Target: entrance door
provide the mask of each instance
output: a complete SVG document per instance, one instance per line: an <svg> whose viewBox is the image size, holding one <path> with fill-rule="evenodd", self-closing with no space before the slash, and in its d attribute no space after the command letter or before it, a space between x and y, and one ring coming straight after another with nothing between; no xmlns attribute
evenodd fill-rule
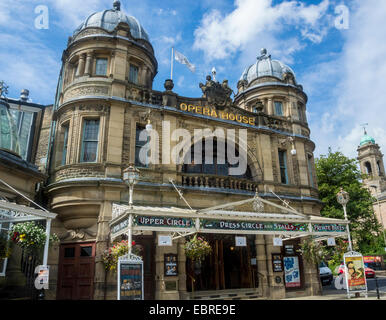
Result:
<svg viewBox="0 0 386 320"><path fill-rule="evenodd" d="M95 243L82 243L80 244L69 244L61 245L60 252L58 275L57 299L64 300L93 300L93 288L95 264Z"/></svg>
<svg viewBox="0 0 386 320"><path fill-rule="evenodd" d="M143 259L144 279L144 300L155 300L155 258L154 260L155 253L154 240L154 236L134 236L133 238L136 244L136 247L139 247L141 252L140 253Z"/></svg>
<svg viewBox="0 0 386 320"><path fill-rule="evenodd" d="M256 287L256 266L251 264L251 259L256 257L256 253L254 240L254 236L247 235L247 246L243 247L235 247L235 235L229 235L203 234L203 238L209 242L212 248L212 253L200 264L194 263L189 259L187 259L187 276L188 274L187 285L188 291L192 291L192 283L194 283L194 290L218 290L229 289L252 288Z"/></svg>

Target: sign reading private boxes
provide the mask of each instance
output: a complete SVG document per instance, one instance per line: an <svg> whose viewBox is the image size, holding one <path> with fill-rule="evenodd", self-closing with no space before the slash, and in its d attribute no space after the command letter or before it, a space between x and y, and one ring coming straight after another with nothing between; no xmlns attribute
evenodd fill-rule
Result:
<svg viewBox="0 0 386 320"><path fill-rule="evenodd" d="M118 300L144 300L143 289L143 261L119 260L118 263Z"/></svg>
<svg viewBox="0 0 386 320"><path fill-rule="evenodd" d="M344 254L345 273L348 293L353 292L363 291L367 291L367 287L365 273L365 268L363 259L362 255L354 255Z"/></svg>

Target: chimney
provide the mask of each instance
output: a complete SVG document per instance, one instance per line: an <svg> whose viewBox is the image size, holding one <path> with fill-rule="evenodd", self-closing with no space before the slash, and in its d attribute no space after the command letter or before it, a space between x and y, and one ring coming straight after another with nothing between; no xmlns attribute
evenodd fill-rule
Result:
<svg viewBox="0 0 386 320"><path fill-rule="evenodd" d="M25 89L24 88L21 92L20 96L20 100L26 102L28 101L29 97L29 90Z"/></svg>

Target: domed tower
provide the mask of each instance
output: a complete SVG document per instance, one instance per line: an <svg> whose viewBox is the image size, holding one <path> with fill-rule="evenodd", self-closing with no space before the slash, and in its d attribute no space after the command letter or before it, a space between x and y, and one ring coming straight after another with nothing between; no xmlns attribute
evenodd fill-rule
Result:
<svg viewBox="0 0 386 320"><path fill-rule="evenodd" d="M313 189L317 189L313 152L316 146L310 139L310 130L307 123L306 112L307 95L303 92L303 87L297 83L295 73L291 68L280 61L272 59L266 49L262 49L255 63L245 69L238 83L238 92L235 97L235 103L238 107L257 114L258 121L257 126L261 129L275 130L278 134L272 135L267 135L263 149L269 158L272 152L273 172L266 176L279 176L273 179L281 183L296 185L308 186ZM309 191L302 190L306 195Z"/></svg>
<svg viewBox="0 0 386 320"><path fill-rule="evenodd" d="M113 8L92 14L74 31L62 56L62 67L54 109L49 167L50 180L47 189L51 209L59 215L52 227L61 240L60 255L57 259L58 269L58 299L67 299L66 279L60 277L64 267L65 251L72 251L77 257L80 250L90 258L86 278L88 285L84 298L91 299L104 295L98 286L103 279L94 279L94 274L103 274L103 262L95 260L106 248L109 230L108 222L111 218L111 202L120 201L122 195L127 195L127 186L121 181L122 169L129 164L123 160L123 150L131 145L126 135L135 136L135 128L128 113L132 108L130 101L149 102L152 97L152 83L158 67L153 48L148 35L137 19L122 12L120 1L114 1ZM75 286L72 293L81 292ZM81 296L71 296L75 299L81 299Z"/></svg>
<svg viewBox="0 0 386 320"><path fill-rule="evenodd" d="M378 144L376 144L375 139L367 134L366 130L364 130L364 134L357 149L361 172L367 175L367 177L364 181L365 185L368 186L373 195L376 196L380 193L386 190L386 179L384 166L383 159L383 155Z"/></svg>

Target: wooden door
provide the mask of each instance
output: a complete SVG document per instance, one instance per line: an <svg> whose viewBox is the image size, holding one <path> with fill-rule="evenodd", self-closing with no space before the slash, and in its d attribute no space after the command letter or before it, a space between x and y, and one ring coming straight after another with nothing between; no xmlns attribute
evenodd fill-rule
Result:
<svg viewBox="0 0 386 320"><path fill-rule="evenodd" d="M69 244L61 245L60 252L58 274L58 278L57 299L64 300L93 300L93 289L95 265L95 243L82 243L80 244Z"/></svg>
<svg viewBox="0 0 386 320"><path fill-rule="evenodd" d="M144 284L144 300L155 300L155 255L154 236L135 236L134 239L136 246L139 246L141 250L141 255L143 259Z"/></svg>

